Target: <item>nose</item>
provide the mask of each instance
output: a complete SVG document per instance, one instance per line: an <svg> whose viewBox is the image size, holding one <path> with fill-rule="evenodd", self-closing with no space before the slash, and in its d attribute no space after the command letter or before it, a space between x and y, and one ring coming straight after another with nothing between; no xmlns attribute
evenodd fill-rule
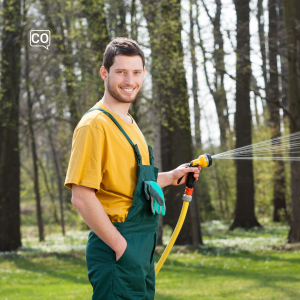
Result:
<svg viewBox="0 0 300 300"><path fill-rule="evenodd" d="M128 85L134 85L133 76L134 75L130 72L128 72L125 77L125 84Z"/></svg>

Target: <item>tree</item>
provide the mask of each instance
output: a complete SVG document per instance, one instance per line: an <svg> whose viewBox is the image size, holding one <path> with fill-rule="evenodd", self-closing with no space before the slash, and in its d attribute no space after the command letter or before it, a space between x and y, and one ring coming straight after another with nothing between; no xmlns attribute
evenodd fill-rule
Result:
<svg viewBox="0 0 300 300"><path fill-rule="evenodd" d="M28 121L27 122L31 144L32 161L33 167L34 190L35 194L36 204L36 211L38 224L39 236L39 241L44 241L44 228L42 216L41 200L39 186L38 163L38 158L37 154L36 141L33 125L33 112L32 114L33 103L31 97L31 91L29 75L30 70L29 61L29 54L28 43L26 39L25 44L25 78L26 82L27 100ZM25 8L24 15L24 19L26 23L26 19L27 9Z"/></svg>
<svg viewBox="0 0 300 300"><path fill-rule="evenodd" d="M188 101L187 86L183 61L183 50L181 40L181 32L182 28L180 10L181 10L180 1L176 0L166 1L149 1L141 0L145 17L147 21L147 26L150 37L151 55L151 69L155 112L159 117L161 125L161 142L162 164L163 170L170 170L185 162L191 161L193 152L190 125L190 121ZM177 240L177 244L192 244L197 247L202 243L199 214L197 208L197 201L194 196L190 209L197 213L193 216L190 216L185 222ZM167 212L163 222L174 228L178 219L182 205L182 196L184 189L183 185L180 187L169 187L165 189Z"/></svg>
<svg viewBox="0 0 300 300"><path fill-rule="evenodd" d="M250 50L249 16L250 11L249 4L249 0L242 1L234 0L237 17L237 44L236 53L237 57L236 70L236 76L237 80L236 87L236 112L235 116L236 138L236 148L252 144L251 143L251 121L250 98L249 91L251 75ZM238 227L250 228L256 226L261 226L257 221L254 210L254 193L253 170L252 160L236 160L237 172L236 176L237 182L237 193L235 215L234 221L230 228L231 230Z"/></svg>
<svg viewBox="0 0 300 300"><path fill-rule="evenodd" d="M57 5L50 5L50 3L45 0L41 0L42 9L45 16L46 21L47 25L56 41L58 49L58 53L62 56L62 62L64 66L64 75L66 83L66 88L68 100L68 104L70 115L70 122L73 130L78 123L79 119L79 115L76 98L75 87L75 75L74 71L75 67L75 58L72 52L72 37L74 37L74 12L70 3L68 2L58 2Z"/></svg>
<svg viewBox="0 0 300 300"><path fill-rule="evenodd" d="M258 30L260 45L260 49L262 60L262 70L264 81L265 88L266 98L269 98L269 94L268 96L269 90L268 86L267 71L267 60L266 45L266 41L264 27L265 26L264 17L263 0L258 0L257 5L257 14L258 26Z"/></svg>
<svg viewBox="0 0 300 300"><path fill-rule="evenodd" d="M270 98L275 101L280 98L279 88L278 71L277 63L278 49L277 44L278 40L277 27L278 22L277 18L276 5L277 0L269 0L269 35L268 39L269 49L270 80L268 86L269 91L268 94ZM274 178L274 183L273 202L274 206L273 221L277 222L280 221L280 214L279 212L282 208L284 211L287 215L286 209L285 192L286 188L284 170L284 162L276 160L274 163L275 167ZM271 138L275 139L281 136L280 127L280 120L279 107L273 103L268 102L270 114L269 124L271 128ZM273 154L275 156L282 156L281 150Z"/></svg>
<svg viewBox="0 0 300 300"><path fill-rule="evenodd" d="M285 108L289 107L288 106L288 68L287 55L286 34L283 12L283 0L279 0L278 3L278 35L279 47L278 51L280 56L280 65L281 69L280 74L281 98L282 103ZM284 115L286 116L286 112Z"/></svg>
<svg viewBox="0 0 300 300"><path fill-rule="evenodd" d="M92 73L95 78L99 77L99 71L102 64L103 59L103 55L105 51L106 46L110 41L108 32L106 24L106 16L104 10L104 1L86 0L82 1L83 8L83 12L87 19L89 32L89 39L91 42L91 46L94 53L95 59L97 64L96 68L95 65ZM101 99L104 93L104 85L99 83L99 91L98 98ZM84 53L81 53L81 56L84 60ZM83 69L86 69L85 64L82 64Z"/></svg>
<svg viewBox="0 0 300 300"><path fill-rule="evenodd" d="M287 37L287 47L288 69L288 82L289 108L291 116L290 129L290 133L294 133L300 130L300 5L299 1L291 0L284 0L284 15ZM299 186L300 178L300 161L293 161L291 164L291 192L292 200L291 223L291 227L288 238L289 243L295 243L300 242L300 184Z"/></svg>
<svg viewBox="0 0 300 300"><path fill-rule="evenodd" d="M4 0L2 13L3 19L2 42L1 40L2 48L1 74L0 83L1 81L0 105L0 251L12 251L18 249L21 245L20 220L20 170L19 147L19 140L18 136L19 130L19 101L20 79L20 53L22 36L21 19L21 0L16 0L10 1Z"/></svg>
<svg viewBox="0 0 300 300"><path fill-rule="evenodd" d="M220 0L215 0L216 8L215 16L213 18L210 14L204 1L202 0L203 5L213 27L214 49L212 55L212 59L214 66L215 70L213 83L210 82L207 70L207 52L204 46L203 40L201 38L200 28L198 16L198 6L196 3L197 17L197 24L201 49L203 54L204 60L205 68L204 68L207 85L212 96L214 100L218 117L220 131L220 135L221 149L226 149L227 134L229 133L230 129L228 117L228 109L226 93L224 85L225 66L224 57L225 56L224 49L224 43L222 34L221 29L221 12L222 4Z"/></svg>
<svg viewBox="0 0 300 300"><path fill-rule="evenodd" d="M189 38L190 40L190 50L192 66L192 90L194 106L194 111L195 141L195 147L200 149L201 145L200 122L200 109L198 99L198 79L197 70L196 45L194 35L194 26L195 21L193 15L193 0L191 0L190 3L190 9L189 13L190 23L190 34Z"/></svg>
<svg viewBox="0 0 300 300"><path fill-rule="evenodd" d="M190 9L189 13L190 23L190 30L189 34L190 46L191 59L192 67L192 91L194 106L194 110L195 142L193 157L197 157L199 155L197 150L200 150L202 147L201 141L200 118L200 109L198 95L199 87L198 82L198 73L197 75L198 68L196 54L196 46L194 28L195 22L199 28L198 17L199 17L198 6L196 5L196 15L197 23L193 15L193 7L195 0L190 0ZM200 199L201 210L206 214L210 214L214 209L211 204L211 200L209 192L209 185L204 176L200 176L194 192L197 199Z"/></svg>

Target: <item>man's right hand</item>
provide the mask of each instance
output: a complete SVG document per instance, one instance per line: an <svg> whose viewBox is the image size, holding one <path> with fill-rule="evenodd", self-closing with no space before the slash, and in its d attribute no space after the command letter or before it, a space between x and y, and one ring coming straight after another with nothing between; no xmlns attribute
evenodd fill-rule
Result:
<svg viewBox="0 0 300 300"><path fill-rule="evenodd" d="M116 254L116 261L118 261L124 253L127 247L127 242L125 238L123 237L122 236L123 240L122 238L118 246L118 248L114 250Z"/></svg>

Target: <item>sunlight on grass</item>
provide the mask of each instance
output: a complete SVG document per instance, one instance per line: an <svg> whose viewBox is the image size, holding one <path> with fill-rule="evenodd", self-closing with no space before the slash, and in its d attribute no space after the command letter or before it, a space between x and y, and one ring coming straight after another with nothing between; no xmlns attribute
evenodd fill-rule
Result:
<svg viewBox="0 0 300 300"><path fill-rule="evenodd" d="M285 299L300 299L299 283L300 279L300 245L286 245L286 238L289 226L268 224L262 229L250 230L246 231L239 229L229 232L227 223L216 221L202 223L205 245L195 251L189 247L176 245L156 278L156 300L171 300L226 299L230 300L253 299L265 299L270 300ZM13 252L0 255L0 300L54 299L91 299L92 288L88 281L84 252L89 231L68 230L64 238L60 233L47 234L45 242L40 243L36 237L27 236L22 241L24 246L17 252ZM164 244L171 237L171 228L165 227ZM163 246L157 247L156 263L163 250Z"/></svg>

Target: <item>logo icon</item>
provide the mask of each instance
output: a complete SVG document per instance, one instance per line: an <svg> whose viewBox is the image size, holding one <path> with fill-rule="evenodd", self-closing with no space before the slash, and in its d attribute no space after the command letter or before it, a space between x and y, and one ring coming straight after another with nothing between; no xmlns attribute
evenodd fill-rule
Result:
<svg viewBox="0 0 300 300"><path fill-rule="evenodd" d="M35 47L43 47L49 50L49 47L51 43L51 35L50 30L31 30L30 33L30 46Z"/></svg>

